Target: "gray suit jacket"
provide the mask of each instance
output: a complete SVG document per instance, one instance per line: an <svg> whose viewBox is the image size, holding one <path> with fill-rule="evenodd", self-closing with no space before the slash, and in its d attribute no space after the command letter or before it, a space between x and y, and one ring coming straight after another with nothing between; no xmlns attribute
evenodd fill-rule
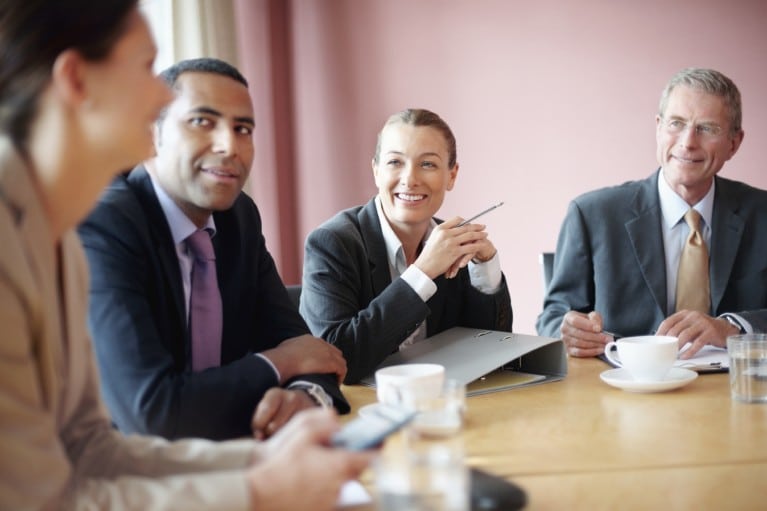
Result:
<svg viewBox="0 0 767 511"><path fill-rule="evenodd" d="M512 312L509 294L504 276L500 289L492 295L483 294L471 285L468 270L463 268L454 279L436 278L437 292L425 303L405 281L398 277L392 282L384 240L374 201L365 205L342 211L311 233L306 241L302 292L300 310L313 333L336 345L344 353L348 368L346 383L355 383L369 374L411 334L422 321L427 320L427 335L431 336L454 326L461 326L510 331L512 326Z"/></svg>
<svg viewBox="0 0 767 511"><path fill-rule="evenodd" d="M88 276L84 256L77 235L72 231L63 236L58 253L40 198L31 180L31 173L5 138L0 135L0 236L4 241L0 253L0 379L0 510L54 509L84 509L136 510L159 509L249 509L249 496L246 480L246 468L253 456L254 441L245 440L216 444L202 440L170 442L154 437L125 437L112 428L99 396L98 377L85 320L88 300Z"/></svg>
<svg viewBox="0 0 767 511"><path fill-rule="evenodd" d="M587 193L577 198L570 204L557 244L552 278L537 325L539 335L558 337L563 315L570 310L585 312L596 310L604 316L604 329L626 336L652 333L671 312L667 310L665 258L662 237L660 204L657 189L658 171L649 178ZM767 330L767 192L732 180L716 177L710 256L711 314L737 313L749 320L757 331Z"/></svg>

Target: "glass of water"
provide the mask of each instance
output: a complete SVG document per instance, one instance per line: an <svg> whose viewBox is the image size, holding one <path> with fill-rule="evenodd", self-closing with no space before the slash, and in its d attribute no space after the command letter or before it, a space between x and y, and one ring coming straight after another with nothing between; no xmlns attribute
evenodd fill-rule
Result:
<svg viewBox="0 0 767 511"><path fill-rule="evenodd" d="M752 403L767 403L767 334L743 334L728 337L727 344L730 363L729 372L731 396L734 400Z"/></svg>
<svg viewBox="0 0 767 511"><path fill-rule="evenodd" d="M390 453L377 459L373 466L375 479L377 507L378 511L469 511L469 473L464 461L462 446L458 438L454 438L449 441L420 441L412 437L405 442L404 449L396 453Z"/></svg>

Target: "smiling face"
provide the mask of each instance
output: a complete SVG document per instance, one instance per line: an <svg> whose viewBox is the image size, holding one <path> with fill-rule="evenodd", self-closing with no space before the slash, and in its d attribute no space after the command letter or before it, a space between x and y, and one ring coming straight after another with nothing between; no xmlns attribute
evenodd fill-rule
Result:
<svg viewBox="0 0 767 511"><path fill-rule="evenodd" d="M105 184L117 169L124 169L149 156L152 151L152 127L160 110L172 97L165 83L155 76L152 67L156 51L147 23L135 9L129 16L125 34L116 44L107 59L86 64L89 96L83 119L83 127L89 144L88 151L108 164L101 170Z"/></svg>
<svg viewBox="0 0 767 511"><path fill-rule="evenodd" d="M702 199L709 190L715 176L726 162L736 153L743 138L743 131L731 133L730 115L726 102L722 97L686 86L678 86L671 91L665 111L662 116L656 116L657 159L664 171L665 178L673 190L689 204L693 205Z"/></svg>
<svg viewBox="0 0 767 511"><path fill-rule="evenodd" d="M253 139L254 115L250 97L246 86L227 76L209 72L188 72L181 74L176 82L176 97L168 108L156 134L157 157L147 166L164 189L185 214L198 226L203 226L212 212L230 208L241 190L249 174L254 155Z"/></svg>
<svg viewBox="0 0 767 511"><path fill-rule="evenodd" d="M373 162L373 170L376 184L384 213L396 234L425 231L444 201L445 193L453 188L458 170L458 164L449 169L449 157L447 144L442 133L434 128L426 126L415 126L398 121L385 126L381 134L378 160Z"/></svg>

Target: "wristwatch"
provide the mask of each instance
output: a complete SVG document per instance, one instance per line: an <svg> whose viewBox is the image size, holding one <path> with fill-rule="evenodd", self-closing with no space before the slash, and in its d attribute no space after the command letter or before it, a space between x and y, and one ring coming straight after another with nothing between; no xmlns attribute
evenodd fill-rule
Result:
<svg viewBox="0 0 767 511"><path fill-rule="evenodd" d="M319 406L325 408L329 408L333 406L333 400L325 391L321 386L310 382L295 382L288 387L292 390L301 390L307 393L312 400Z"/></svg>
<svg viewBox="0 0 767 511"><path fill-rule="evenodd" d="M746 333L746 331L739 321L730 315L725 313L721 317L723 318L729 323L733 326L737 328L741 334Z"/></svg>

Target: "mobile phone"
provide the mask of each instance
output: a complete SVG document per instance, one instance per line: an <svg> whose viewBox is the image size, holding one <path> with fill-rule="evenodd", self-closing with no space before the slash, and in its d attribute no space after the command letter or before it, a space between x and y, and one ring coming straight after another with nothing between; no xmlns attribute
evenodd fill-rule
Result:
<svg viewBox="0 0 767 511"><path fill-rule="evenodd" d="M509 511L523 508L527 502L527 496L523 489L512 482L495 475L476 468L470 468L470 511Z"/></svg>
<svg viewBox="0 0 767 511"><path fill-rule="evenodd" d="M382 444L385 438L400 429L411 421L415 417L415 412L398 407L387 405L379 404L363 416L359 416L346 424L331 439L331 445L350 450L363 450L372 448Z"/></svg>

